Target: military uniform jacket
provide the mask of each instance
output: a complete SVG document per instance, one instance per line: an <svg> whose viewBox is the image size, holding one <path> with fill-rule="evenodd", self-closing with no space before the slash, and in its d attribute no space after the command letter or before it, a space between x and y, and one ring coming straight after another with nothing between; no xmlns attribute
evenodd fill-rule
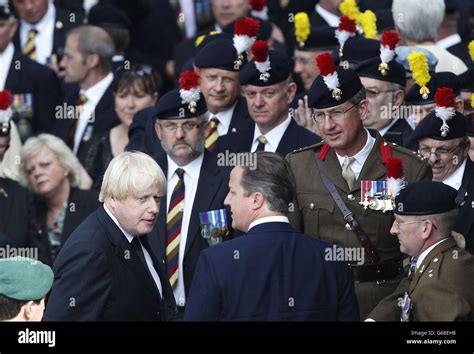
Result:
<svg viewBox="0 0 474 354"><path fill-rule="evenodd" d="M316 165L316 158L324 144L320 143L291 153L287 157L295 175L296 183L296 198L289 215L292 225L306 234L343 247L358 248L362 247L357 235L352 231L345 229L346 222L330 194L324 185ZM368 130L377 139L368 157L352 190L351 191L342 176L342 169L337 159L334 149L330 149L325 159L322 163L322 170L328 178L336 187L344 202L350 210L376 249L382 261L396 258L400 256L399 245L397 238L391 235L389 231L394 220L393 213L389 212L384 213L369 209L365 210L359 203L361 199L361 180L384 180L386 175L386 168L382 161L381 146L386 143L377 131ZM392 144L392 157L402 159L403 163L405 180L412 182L423 180L431 180L432 174L430 166L416 153ZM370 257L366 255L366 264Z"/></svg>
<svg viewBox="0 0 474 354"><path fill-rule="evenodd" d="M464 250L458 247L454 239L448 238L430 251L414 274L409 278L404 279L394 293L381 301L374 310L370 313L369 317L377 321L399 321L401 312L400 303L406 291L412 299L413 307L409 321L474 321L474 294L472 290L474 286L474 257Z"/></svg>
<svg viewBox="0 0 474 354"><path fill-rule="evenodd" d="M466 240L466 245L465 249L474 255L474 209L473 205L474 199L474 163L467 157L466 167L464 173L461 186L458 191L458 195L460 198L461 204L459 208L459 214L457 223L454 228L454 230L462 234Z"/></svg>

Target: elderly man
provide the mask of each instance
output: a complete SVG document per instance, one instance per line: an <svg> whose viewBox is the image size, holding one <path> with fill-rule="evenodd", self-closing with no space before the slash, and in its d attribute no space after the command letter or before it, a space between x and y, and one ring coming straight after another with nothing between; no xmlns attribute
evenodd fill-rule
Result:
<svg viewBox="0 0 474 354"><path fill-rule="evenodd" d="M230 190L225 202L231 209L234 227L248 234L207 250L201 254L192 286L185 315L185 320L198 321L289 321L293 320L328 321L354 321L359 319L358 307L351 275L346 263L328 260L326 256L332 246L298 232L291 227L288 220L288 205L292 201L294 192L294 179L289 166L283 158L275 153L265 152L256 154L257 162L255 171L246 166L237 166L232 170L229 186Z"/></svg>
<svg viewBox="0 0 474 354"><path fill-rule="evenodd" d="M50 267L36 260L22 257L14 257L10 258L0 259L0 321L41 321L44 312L46 296L51 288L53 281L53 273Z"/></svg>
<svg viewBox="0 0 474 354"><path fill-rule="evenodd" d="M474 209L472 206L474 199L474 162L471 161L468 155L470 144L467 133L468 128L466 122L466 118L460 112L455 112L453 117L446 122L448 131L445 135L442 130L443 122L440 112L431 112L417 127L412 136L413 141L417 143L420 152L427 160L431 166L433 174L433 181L437 181L442 182L452 187L458 191L458 196L456 200L460 205L458 221L453 229L465 237L466 250L472 253L474 252ZM437 91L437 96L441 92L446 92L445 88Z"/></svg>
<svg viewBox="0 0 474 354"><path fill-rule="evenodd" d="M393 213L388 209L383 211L374 207L362 207L368 194L367 189L362 194L361 181L378 181L386 179L388 163L391 157L401 159L405 172L404 176L407 181L412 182L424 179L431 180L431 171L429 165L413 152L386 142L378 132L364 128L363 123L367 118L368 104L365 98L365 90L354 70L339 67L335 68L330 55L323 54L317 58L320 67L324 68L324 75L320 75L314 82L309 95L309 105L314 109L313 116L317 123L324 142L292 153L287 157L296 177L296 195L290 218L293 226L307 234L352 250L364 248L365 263L351 265L356 283L355 287L363 319L377 303L395 289L402 273L400 265L401 255L396 242L389 234L390 227L393 222ZM337 77L339 85L332 87L330 77Z"/></svg>
<svg viewBox="0 0 474 354"><path fill-rule="evenodd" d="M271 68L267 71L268 79L263 79L263 73L258 70L255 58L246 64L240 75L240 82L244 87L244 91L250 115L253 121L251 127L243 131L238 135L233 135L222 139L222 143L219 147L220 151L244 152L267 151L276 152L283 156L294 150L320 142L319 136L298 125L289 112L288 106L292 101L296 92L296 86L291 77L291 67L289 59L284 53L268 50L268 58Z"/></svg>
<svg viewBox="0 0 474 354"><path fill-rule="evenodd" d="M200 213L207 215L209 211L221 210L219 220L224 223L226 218L231 219L224 209L224 200L228 190L229 168L219 167L215 152L211 153L204 148L206 132L211 128L208 122L207 106L201 93L195 102L196 106L191 110L189 104L180 95L180 90L176 89L165 94L157 103L155 129L165 153L154 157L167 176L168 183L164 200L161 207L151 244L156 255L166 266L167 275L172 286L179 313L183 315L198 258L202 250L213 244L209 240L204 238L200 221ZM230 234L221 236L230 237Z"/></svg>
<svg viewBox="0 0 474 354"><path fill-rule="evenodd" d="M474 321L474 296L472 292L474 285L474 257L456 245L455 241L450 235L457 218L456 201L456 190L449 186L439 182L423 181L406 186L396 198L396 205L401 207L395 209L395 219L390 232L398 238L401 252L417 258L412 263L408 277L402 281L394 293L381 301L369 315L369 320L387 321Z"/></svg>
<svg viewBox="0 0 474 354"><path fill-rule="evenodd" d="M162 171L153 159L146 154L125 152L114 158L106 170L99 198L105 204L89 216L70 236L56 259L54 266L55 279L45 314L45 321L151 321L170 320L175 314L175 303L172 292L161 262L156 259L150 249L147 236L153 229L157 219L161 201L166 189L166 181Z"/></svg>
<svg viewBox="0 0 474 354"><path fill-rule="evenodd" d="M80 90L75 92L71 97L66 97L66 111L61 111L61 115L57 121L55 128L55 134L62 138L79 158L83 165L87 154L86 144L93 135L104 133L119 123L115 110L113 88L112 58L114 54L114 44L107 32L101 28L93 26L80 26L69 32L66 41L64 56L60 64L65 70L64 79L66 83L71 83L80 85ZM72 116L69 107L74 107Z"/></svg>

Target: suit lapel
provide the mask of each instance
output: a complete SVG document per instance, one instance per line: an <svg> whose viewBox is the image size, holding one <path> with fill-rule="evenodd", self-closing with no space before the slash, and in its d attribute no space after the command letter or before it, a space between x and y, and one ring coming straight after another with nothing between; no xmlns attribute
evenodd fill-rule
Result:
<svg viewBox="0 0 474 354"><path fill-rule="evenodd" d="M185 248L185 257L195 239L200 236L200 230L199 213L208 210L212 203L215 195L223 182L221 177L218 175L220 170L219 169L216 162L216 157L215 153L211 153L205 152L204 159L201 168L198 183L191 214Z"/></svg>
<svg viewBox="0 0 474 354"><path fill-rule="evenodd" d="M283 135L280 141L276 150L276 152L284 156L289 152L294 150L293 147L295 143L298 143L298 139L296 130L294 126L296 123L292 118L289 126L288 126Z"/></svg>

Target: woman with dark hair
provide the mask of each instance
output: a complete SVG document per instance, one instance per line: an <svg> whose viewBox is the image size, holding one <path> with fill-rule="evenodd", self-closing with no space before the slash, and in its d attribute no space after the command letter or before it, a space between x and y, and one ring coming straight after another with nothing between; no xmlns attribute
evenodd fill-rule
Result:
<svg viewBox="0 0 474 354"><path fill-rule="evenodd" d="M158 92L160 85L160 78L150 66L142 65L137 65L128 70L123 70L116 81L114 90L115 100L115 109L121 123L110 130L103 135L91 140L84 167L93 181L92 189L100 189L103 175L108 165L112 158L124 152L129 140L128 135L128 130L133 120L134 115L139 111L154 105L158 97Z"/></svg>

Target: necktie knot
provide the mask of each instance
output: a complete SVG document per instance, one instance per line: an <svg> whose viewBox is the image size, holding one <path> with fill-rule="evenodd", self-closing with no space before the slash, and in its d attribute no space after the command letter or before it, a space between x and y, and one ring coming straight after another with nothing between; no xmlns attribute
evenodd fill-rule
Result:
<svg viewBox="0 0 474 354"><path fill-rule="evenodd" d="M29 31L29 38L35 38L38 33L38 30L34 28L31 28Z"/></svg>
<svg viewBox="0 0 474 354"><path fill-rule="evenodd" d="M264 135L260 135L258 138L258 141L263 144L266 144L267 142L267 140L265 136Z"/></svg>
<svg viewBox="0 0 474 354"><path fill-rule="evenodd" d="M410 258L410 265L409 272L408 277L416 272L416 266L418 257L415 256Z"/></svg>
<svg viewBox="0 0 474 354"><path fill-rule="evenodd" d="M77 100L77 105L80 106L84 105L88 100L86 96L82 93L80 93Z"/></svg>
<svg viewBox="0 0 474 354"><path fill-rule="evenodd" d="M181 168L177 168L179 169L176 169L176 173L181 181L182 179L183 181L185 170Z"/></svg>
<svg viewBox="0 0 474 354"><path fill-rule="evenodd" d="M218 124L219 124L219 120L215 117L213 117L210 121L211 128L213 129L217 128Z"/></svg>

